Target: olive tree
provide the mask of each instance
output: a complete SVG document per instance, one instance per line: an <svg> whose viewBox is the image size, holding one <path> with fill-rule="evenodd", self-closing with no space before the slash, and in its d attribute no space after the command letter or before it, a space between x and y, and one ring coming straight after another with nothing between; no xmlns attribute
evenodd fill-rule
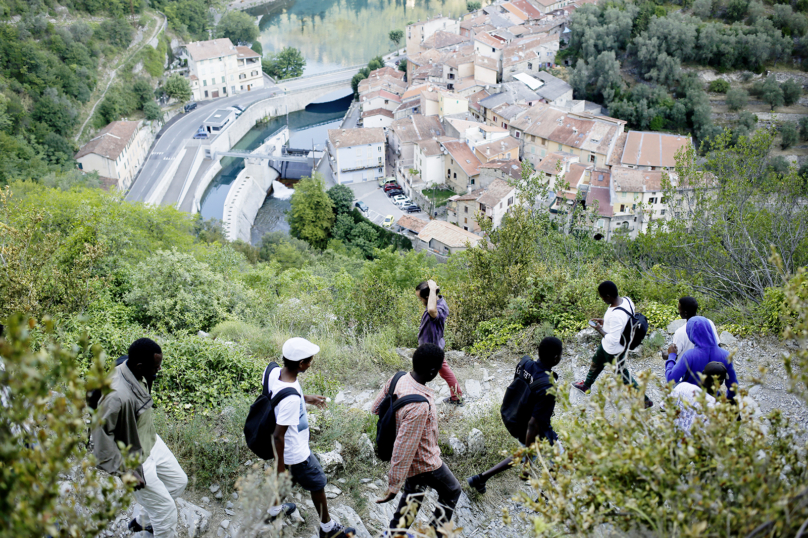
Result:
<svg viewBox="0 0 808 538"><path fill-rule="evenodd" d="M749 97L747 91L741 88L732 88L727 91L726 96L726 102L727 106L730 111L737 111L743 109L747 105Z"/></svg>

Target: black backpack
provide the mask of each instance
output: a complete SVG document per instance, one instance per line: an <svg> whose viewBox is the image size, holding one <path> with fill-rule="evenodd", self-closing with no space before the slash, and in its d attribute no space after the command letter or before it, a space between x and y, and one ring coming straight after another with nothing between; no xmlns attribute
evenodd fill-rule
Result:
<svg viewBox="0 0 808 538"><path fill-rule="evenodd" d="M536 398L539 393L553 387L549 376L544 376L529 383L528 380L533 378L525 370L525 364L533 359L526 355L519 362L516 369L514 379L507 389L504 396L500 411L503 423L510 434L524 444L527 431L527 425L530 420L533 408L536 402Z"/></svg>
<svg viewBox="0 0 808 538"><path fill-rule="evenodd" d="M396 411L406 405L413 403L429 402L424 396L415 394L408 395L398 398L394 393L398 380L407 373L400 370L391 380L387 393L379 406L378 411L379 420L377 424L376 447L376 454L382 462L391 460L396 438Z"/></svg>
<svg viewBox="0 0 808 538"><path fill-rule="evenodd" d="M627 341L630 341L629 349L634 350L641 344L648 332L648 320L643 314L634 312L630 305L631 312L622 307L617 307L616 310L620 310L628 314L629 318L624 329L621 339L621 343L624 347Z"/></svg>
<svg viewBox="0 0 808 538"><path fill-rule="evenodd" d="M280 366L273 361L269 365L264 375L262 393L251 406L244 427L244 432L247 446L258 457L265 460L272 460L275 456L273 437L276 425L276 419L274 411L278 404L286 397L299 394L294 388L288 387L283 389L277 394L270 398L268 387L268 379L272 370Z"/></svg>

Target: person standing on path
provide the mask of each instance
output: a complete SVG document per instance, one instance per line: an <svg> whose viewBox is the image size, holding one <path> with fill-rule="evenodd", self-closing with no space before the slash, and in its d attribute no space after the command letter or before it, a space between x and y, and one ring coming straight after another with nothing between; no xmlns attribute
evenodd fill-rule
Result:
<svg viewBox="0 0 808 538"><path fill-rule="evenodd" d="M425 307L419 330L418 341L419 346L429 343L437 345L442 351L445 347L444 333L446 320L449 314L449 308L444 298L439 293L440 291L433 279L419 283L416 287L416 295ZM438 374L448 383L451 395L442 401L448 404L463 406L463 394L457 379L448 363L445 360Z"/></svg>
<svg viewBox="0 0 808 538"><path fill-rule="evenodd" d="M459 482L440 457L441 453L438 443L438 419L434 401L434 391L425 385L434 379L445 364L443 350L436 345L428 343L419 346L413 354L411 373L401 376L395 386L394 394L399 398L409 395L422 395L427 401L405 405L396 411L396 436L388 478L388 489L384 497L375 502L386 503L395 498L399 491L403 493L396 511L390 523L388 536L406 536L400 529L410 527L415 518L422 502L426 488L430 487L437 492L438 498L431 525L436 531L451 519L462 491ZM387 395L392 379L387 382L373 403L372 412L378 415L380 406ZM414 513L409 507L414 504Z"/></svg>
<svg viewBox="0 0 808 538"><path fill-rule="evenodd" d="M275 409L276 425L272 438L276 452L278 474L283 474L288 468L293 481L309 492L316 511L320 517L319 538L346 538L354 536L356 532L354 528L346 528L332 520L329 515L326 495L324 489L327 484L327 478L318 460L311 451L309 445L310 432L305 404L311 404L321 408L325 408L326 400L322 395L304 395L297 376L308 370L315 356L320 350L319 346L303 338L295 337L287 340L282 347L284 367L275 368L269 373L268 386L270 394L276 394L286 388L293 388L297 393L280 401ZM262 381L266 373L266 369L262 375Z"/></svg>
<svg viewBox="0 0 808 538"><path fill-rule="evenodd" d="M161 369L163 358L161 347L147 337L134 341L128 350L128 358L115 368L112 379L112 391L101 398L97 405L104 421L93 432L93 450L99 468L113 474L131 473L137 481L134 494L138 503L144 508L141 514L130 522L129 529L135 532L151 530L155 538L172 538L176 537L178 514L174 499L182 495L187 484L187 477L175 457L156 432L153 419L154 404L150 394L150 383ZM118 443L130 448L129 455L138 455L142 464L134 469L125 469Z"/></svg>
<svg viewBox="0 0 808 538"><path fill-rule="evenodd" d="M555 392L544 388L538 388L529 402L533 405L528 422L525 427L526 431L523 446L530 447L538 440L545 439L549 442L551 446L558 442L558 436L552 426L551 419L553 415L556 401ZM559 376L551 370L560 363L563 351L563 344L561 340L555 337L545 337L538 347L539 361L529 360L525 362L521 375L529 385L542 381L543 387L551 387ZM486 482L491 478L507 470L513 466L513 458L508 457L488 470L480 474L467 478L468 485L481 494L486 493ZM553 381L549 381L552 375Z"/></svg>
<svg viewBox="0 0 808 538"><path fill-rule="evenodd" d="M695 344L690 340L687 334L687 322L675 331L673 338L673 346L675 346L673 354L680 357L689 350L694 348ZM680 297L678 304L678 311L682 319L688 320L697 315L699 306L696 299L690 296ZM708 320L712 328L716 341L720 343L720 338L713 322ZM662 354L663 360L667 361L669 356L663 350Z"/></svg>
<svg viewBox="0 0 808 538"><path fill-rule="evenodd" d="M631 299L627 297L620 297L617 286L611 281L604 281L598 285L598 294L608 307L603 319L593 319L591 324L603 337L593 358L586 379L572 384L573 387L585 392L589 391L607 363L613 363L617 358L617 367L626 386L630 384L636 389L640 388L624 363L629 349L629 344L623 337L623 332L630 318L631 313L635 312L635 307ZM645 399L646 408L652 407L653 403L646 394Z"/></svg>

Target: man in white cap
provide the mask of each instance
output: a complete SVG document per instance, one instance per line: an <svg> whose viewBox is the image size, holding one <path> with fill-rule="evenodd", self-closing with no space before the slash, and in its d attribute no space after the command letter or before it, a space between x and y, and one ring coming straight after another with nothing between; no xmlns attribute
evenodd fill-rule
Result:
<svg viewBox="0 0 808 538"><path fill-rule="evenodd" d="M319 538L346 538L355 536L355 528L345 528L331 519L328 511L327 500L324 489L328 481L319 462L309 448L310 433L305 403L324 408L326 404L324 396L315 395L304 395L297 378L299 374L309 370L315 355L321 350L318 346L303 338L295 337L286 341L282 347L284 367L273 369L269 374L268 387L271 394L276 394L285 388L293 388L300 396L290 396L282 400L275 409L276 427L273 436L274 445L277 452L277 467L279 475L289 469L294 483L309 491L316 510L320 517Z"/></svg>

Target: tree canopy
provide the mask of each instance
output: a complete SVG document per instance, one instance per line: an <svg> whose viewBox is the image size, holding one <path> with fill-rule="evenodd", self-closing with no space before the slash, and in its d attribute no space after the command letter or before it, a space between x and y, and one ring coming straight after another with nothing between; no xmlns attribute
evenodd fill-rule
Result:
<svg viewBox="0 0 808 538"><path fill-rule="evenodd" d="M291 47L285 47L281 52L268 54L262 61L262 67L263 71L275 79L278 80L302 76L306 64L306 60L298 49Z"/></svg>
<svg viewBox="0 0 808 538"><path fill-rule="evenodd" d="M259 36L259 30L254 18L243 11L235 10L230 10L221 18L216 28L216 33L218 37L223 37L228 38L235 44L244 44L253 42Z"/></svg>

